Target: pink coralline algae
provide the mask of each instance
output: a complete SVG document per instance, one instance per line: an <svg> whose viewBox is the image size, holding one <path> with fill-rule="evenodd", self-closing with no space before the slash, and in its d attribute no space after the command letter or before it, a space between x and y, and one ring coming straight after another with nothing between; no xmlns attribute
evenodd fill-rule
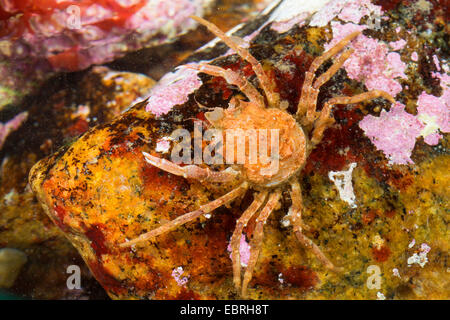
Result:
<svg viewBox="0 0 450 320"><path fill-rule="evenodd" d="M388 159L390 164L412 164L413 162L410 157L415 145L416 139L420 135L424 125L413 115L408 113L404 110L405 106L397 102L388 113L382 109L380 116L376 117L371 115L366 116L359 124L360 127L374 144L378 150L382 150Z"/></svg>
<svg viewBox="0 0 450 320"><path fill-rule="evenodd" d="M158 152L162 153L166 153L169 152L170 147L170 143L171 139L170 137L165 137L163 138L158 140L157 143L155 151Z"/></svg>
<svg viewBox="0 0 450 320"><path fill-rule="evenodd" d="M417 105L417 117L404 111L404 105L398 103L388 112L383 110L378 118L371 115L366 116L359 124L360 127L370 139L377 149L383 151L390 161L391 164L404 164L413 163L410 157L415 145L416 139L421 136L424 138L424 142L430 145L437 145L442 136L439 132L447 133L450 132L450 94L448 78L442 77L441 82L443 89L443 94L438 97L422 92L418 98ZM447 78L447 82L443 81Z"/></svg>
<svg viewBox="0 0 450 320"><path fill-rule="evenodd" d="M6 139L10 133L18 129L22 123L27 119L28 113L26 112L22 112L6 123L0 123L0 149L1 149Z"/></svg>
<svg viewBox="0 0 450 320"><path fill-rule="evenodd" d="M439 143L439 139L443 137L437 132L439 131L446 133L450 132L450 109L449 107L450 93L447 89L441 97L435 97L424 92L419 96L417 104L418 118L425 126L421 133L426 143L431 145L435 145Z"/></svg>
<svg viewBox="0 0 450 320"><path fill-rule="evenodd" d="M395 78L406 78L405 72L406 64L402 62L398 53L394 52L389 52L387 45L375 39L373 39L361 34L356 39L351 46L355 51L345 63L344 67L349 77L356 80L363 82L369 90L383 90L395 96L402 91L402 86ZM329 49L348 34L357 30L363 30L367 28L366 26L361 26L353 24L343 24L336 22L331 23L334 37L332 41L324 47Z"/></svg>
<svg viewBox="0 0 450 320"><path fill-rule="evenodd" d="M440 71L441 70L438 57L435 55L433 55L433 61L437 69L437 71Z"/></svg>
<svg viewBox="0 0 450 320"><path fill-rule="evenodd" d="M313 26L318 26L322 27L326 25L337 16L341 20L347 22L359 23L362 18L366 16L373 16L378 17L381 15L382 11L380 6L373 5L369 0L332 0L322 9L313 16L310 25Z"/></svg>
<svg viewBox="0 0 450 320"><path fill-rule="evenodd" d="M404 39L400 39L400 40L394 42L390 42L389 45L392 49L398 51L396 50L400 50L403 49L406 44L406 41Z"/></svg>
<svg viewBox="0 0 450 320"><path fill-rule="evenodd" d="M348 1L344 1L344 6L338 17L340 19L347 22L359 23L361 19L365 16L369 16L373 14L376 16L381 16L381 7L374 5L368 0L350 0Z"/></svg>
<svg viewBox="0 0 450 320"><path fill-rule="evenodd" d="M240 251L239 249L240 257L240 262L242 267L246 267L250 258L250 245L247 243L245 235L243 235L241 236L240 245ZM230 243L227 248L227 251L230 252L230 259L232 258L231 254L232 250L231 245Z"/></svg>
<svg viewBox="0 0 450 320"><path fill-rule="evenodd" d="M188 281L189 280L187 276L186 277L182 277L182 276L184 273L184 271L182 267L181 266L172 270L172 276L175 280L179 286L185 286Z"/></svg>
<svg viewBox="0 0 450 320"><path fill-rule="evenodd" d="M175 105L179 105L184 103L188 100L188 96L195 90L199 88L202 84L201 80L198 77L198 71L184 67L181 67L174 72L166 74L151 91L146 107L146 111L152 112L154 115L159 116L167 114Z"/></svg>
<svg viewBox="0 0 450 320"><path fill-rule="evenodd" d="M287 21L283 21L275 22L271 25L271 28L279 33L282 33L290 30L294 25L298 25L299 27L303 26L307 17L309 16L309 12L304 12L300 14L299 14L293 18Z"/></svg>

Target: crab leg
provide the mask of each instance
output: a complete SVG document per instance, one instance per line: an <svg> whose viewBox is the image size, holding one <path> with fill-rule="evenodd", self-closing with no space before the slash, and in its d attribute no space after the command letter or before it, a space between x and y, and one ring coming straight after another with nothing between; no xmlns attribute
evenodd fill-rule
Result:
<svg viewBox="0 0 450 320"><path fill-rule="evenodd" d="M145 152L143 152L144 157L146 162L160 169L170 173L178 176L182 176L186 178L196 179L201 181L216 182L229 182L235 179L239 172L233 170L215 171L211 170L208 168L202 168L198 166L194 165L189 165L182 167L172 162L165 159L153 156Z"/></svg>
<svg viewBox="0 0 450 320"><path fill-rule="evenodd" d="M355 51L352 48L345 51L337 58L335 60L332 66L324 73L316 79L310 92L309 99L307 103L306 125L312 124L316 119L318 115L316 112L317 99L318 97L320 87L324 84L331 79L331 78L342 66L345 62L351 55Z"/></svg>
<svg viewBox="0 0 450 320"><path fill-rule="evenodd" d="M304 229L309 230L309 226L305 225L302 220L302 208L303 206L302 201L301 188L299 183L295 181L291 183L291 199L292 203L291 210L291 216L290 214L291 219L291 223L295 226L294 231L296 228L301 230Z"/></svg>
<svg viewBox="0 0 450 320"><path fill-rule="evenodd" d="M191 64L185 65L184 67L197 70L204 73L215 76L222 77L230 84L235 85L247 96L250 101L255 103L262 104L264 103L264 99L260 93L256 89L253 85L238 73L228 69L226 69L216 66L203 63L197 64L199 65Z"/></svg>
<svg viewBox="0 0 450 320"><path fill-rule="evenodd" d="M356 37L360 34L360 30L352 33L345 37L340 41L333 47L324 53L320 56L315 58L310 66L309 70L305 74L305 79L302 87L302 91L300 100L298 104L297 112L297 116L300 117L304 115L307 111L311 100L311 88L313 88L313 80L316 72L319 67L326 61L335 55L339 52L349 43ZM314 88L314 89L318 90L318 88Z"/></svg>
<svg viewBox="0 0 450 320"><path fill-rule="evenodd" d="M268 201L260 213L256 220L256 225L252 237L250 245L251 246L250 253L250 258L246 269L244 275L242 286L242 296L246 297L247 292L247 288L250 281L260 253L263 242L263 228L270 214L275 208L278 204L281 196L281 192L277 190L269 195Z"/></svg>
<svg viewBox="0 0 450 320"><path fill-rule="evenodd" d="M242 236L243 229L254 215L257 212L264 202L267 196L267 191L263 191L257 195L252 203L238 220L234 231L230 241L232 250L233 274L233 281L236 289L239 290L241 286L241 276L240 253L240 240Z"/></svg>
<svg viewBox="0 0 450 320"><path fill-rule="evenodd" d="M275 91L274 84L266 74L264 71L262 66L258 60L245 48L241 47L215 25L199 17L191 16L191 18L195 20L199 23L203 25L211 32L223 41L226 45L232 49L243 59L250 63L253 69L268 100L270 106L279 106L279 95Z"/></svg>
<svg viewBox="0 0 450 320"><path fill-rule="evenodd" d="M149 240L157 236L172 230L186 223L195 219L200 216L211 212L217 208L221 206L230 202L243 194L247 190L248 186L245 181L243 184L221 197L202 206L197 210L187 213L151 231L141 235L133 240L123 243L118 246L123 247L128 247L141 242Z"/></svg>
<svg viewBox="0 0 450 320"><path fill-rule="evenodd" d="M293 227L294 232L299 242L305 247L311 250L324 266L331 270L338 270L332 263L323 253L317 245L311 240L303 234L302 230L305 226L302 221L301 214L303 205L302 204L302 198L300 186L298 182L293 182L291 185L291 196L292 200L291 215L291 220Z"/></svg>
<svg viewBox="0 0 450 320"><path fill-rule="evenodd" d="M395 99L388 93L384 91L380 90L372 90L364 93L349 97L350 96L344 96L332 98L325 103L320 113L319 118L315 121L314 128L311 141L313 145L317 145L323 137L323 133L328 127L334 123L334 118L330 116L332 106L336 104L348 104L357 103L366 100L382 97L388 100L393 103L395 103Z"/></svg>

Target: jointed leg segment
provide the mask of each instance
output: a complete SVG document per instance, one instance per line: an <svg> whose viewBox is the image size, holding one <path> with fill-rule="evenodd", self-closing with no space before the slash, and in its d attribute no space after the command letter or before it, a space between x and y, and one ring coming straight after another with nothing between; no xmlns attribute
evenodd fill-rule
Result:
<svg viewBox="0 0 450 320"><path fill-rule="evenodd" d="M243 229L254 215L260 208L263 204L267 196L267 191L263 191L257 195L252 203L246 210L238 220L234 231L231 240L232 255L233 269L233 281L236 289L240 291L241 285L241 276L240 253L240 241L243 233Z"/></svg>
<svg viewBox="0 0 450 320"><path fill-rule="evenodd" d="M242 286L242 296L245 297L247 292L247 288L250 281L260 253L263 241L263 228L271 212L275 209L279 202L282 193L278 190L270 194L267 203L261 211L259 215L256 220L256 225L252 235L252 238L250 242L250 258L246 269L244 275Z"/></svg>
<svg viewBox="0 0 450 320"><path fill-rule="evenodd" d="M248 186L246 182L238 187L221 197L202 206L197 210L187 213L161 226L130 241L121 244L120 247L128 247L140 242L150 240L155 237L162 234L172 230L186 223L195 219L200 216L211 212L217 208L221 206L230 202L243 194L247 190Z"/></svg>
<svg viewBox="0 0 450 320"><path fill-rule="evenodd" d="M311 120L314 114L316 106L316 99L319 87L333 76L351 54L351 50L343 53L335 62L328 72L323 75L313 84L315 73L322 64L342 50L347 44L360 34L360 31L356 31L345 37L333 47L318 57L314 59L309 69L305 74L305 79L302 88L301 98L298 105L297 114L298 117L302 117L308 112L310 120ZM308 123L311 124L312 120Z"/></svg>
<svg viewBox="0 0 450 320"><path fill-rule="evenodd" d="M319 117L316 121L314 125L314 130L312 136L311 141L313 145L317 145L321 141L324 132L330 125L334 123L334 118L331 117L331 109L333 105L338 104L349 104L356 103L380 97L382 97L388 100L393 103L395 103L395 99L391 95L384 91L380 90L374 90L366 92L351 97L347 96L336 97L329 100L325 103L320 113Z"/></svg>
<svg viewBox="0 0 450 320"><path fill-rule="evenodd" d="M216 182L229 182L235 179L238 173L234 171L214 171L207 168L202 168L198 166L194 165L189 165L182 167L172 162L165 159L153 156L145 152L143 152L144 157L146 162L160 169L175 175L184 177L185 178L189 178L196 179L201 181Z"/></svg>
<svg viewBox="0 0 450 320"><path fill-rule="evenodd" d="M302 204L302 198L300 186L298 182L291 183L291 196L292 200L291 217L291 221L293 226L293 230L299 242L304 246L312 251L325 267L332 270L337 270L330 260L326 257L317 245L311 240L303 234L302 230L304 226L301 218Z"/></svg>
<svg viewBox="0 0 450 320"><path fill-rule="evenodd" d="M250 63L259 81L261 86L264 91L267 98L270 106L279 106L279 95L275 91L275 85L266 74L263 69L259 61L246 49L240 46L233 41L231 37L228 36L222 31L213 24L199 17L193 16L191 17L198 22L206 27L210 31L224 42L229 47L235 51L240 57Z"/></svg>
<svg viewBox="0 0 450 320"><path fill-rule="evenodd" d="M251 101L260 104L264 105L264 99L254 86L242 76L238 73L228 69L224 69L220 67L202 63L197 65L193 64L189 64L184 66L185 67L197 70L204 73L215 76L222 77L230 84L236 85L247 97Z"/></svg>
<svg viewBox="0 0 450 320"><path fill-rule="evenodd" d="M320 87L324 84L331 79L331 78L342 66L354 51L354 49L348 49L341 54L334 62L332 66L324 73L316 79L314 83L310 93L308 97L308 101L306 103L308 107L306 117L306 125L311 124L315 121L317 117L316 106Z"/></svg>

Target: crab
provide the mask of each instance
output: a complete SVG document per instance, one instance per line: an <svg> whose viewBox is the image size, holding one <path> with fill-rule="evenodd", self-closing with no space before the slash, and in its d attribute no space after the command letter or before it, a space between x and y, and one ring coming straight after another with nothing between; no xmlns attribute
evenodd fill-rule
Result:
<svg viewBox="0 0 450 320"><path fill-rule="evenodd" d="M252 67L264 95L240 73L205 63L187 65L187 67L215 77L222 77L230 84L237 86L249 101L233 98L226 109L217 108L204 114L212 127L225 130L238 128L255 129L279 129L278 171L267 170L267 164L260 161L235 165L232 170L217 171L195 165L181 166L168 160L143 152L146 162L166 172L189 179L194 179L211 183L223 183L238 180L238 186L219 198L201 206L197 210L184 214L179 217L133 239L120 244L121 247L128 247L153 239L201 216L209 214L218 207L225 205L242 196L250 189L254 191L253 201L236 222L235 228L230 240L234 287L245 298L263 243L263 228L271 213L279 207L282 191L288 187L292 204L288 216L295 236L302 245L313 252L327 269L339 271L314 242L304 234L310 229L302 221L302 193L299 179L309 154L323 139L324 131L333 124L332 107L337 104L352 104L380 97L384 98L393 103L395 99L389 94L380 90L374 90L351 96L340 96L332 98L325 102L321 110L317 111L317 100L320 88L325 83L338 71L353 52L352 48L342 51L360 32L354 32L344 38L333 47L314 59L306 73L296 113L291 115L286 109L286 103L280 100L273 81L268 77L261 64L248 50L240 46L233 38L228 36L215 25L199 17L192 17L220 39ZM255 216L256 222L250 241L250 257L243 275L241 269L240 242L244 229L249 222ZM322 64L331 58L335 58L330 68L318 77L314 75Z"/></svg>

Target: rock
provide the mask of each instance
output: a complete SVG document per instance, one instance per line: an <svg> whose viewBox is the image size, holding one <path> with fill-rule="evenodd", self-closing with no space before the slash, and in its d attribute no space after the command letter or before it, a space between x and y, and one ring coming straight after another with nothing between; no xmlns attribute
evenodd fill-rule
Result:
<svg viewBox="0 0 450 320"><path fill-rule="evenodd" d="M2 248L0 251L0 288L9 288L13 285L23 266L27 261L27 256L22 252L18 250L10 248Z"/></svg>
<svg viewBox="0 0 450 320"><path fill-rule="evenodd" d="M69 299L75 294L79 295L80 291L68 290L66 286L67 275L66 270L69 265L77 265L81 268L82 286L82 294L91 298L106 298L104 291L93 278L80 256L57 226L55 226L44 212L27 184L27 177L30 169L36 161L50 154L56 149L70 142L96 124L108 122L148 92L154 83L152 79L142 74L115 71L105 67L95 67L91 70L66 76L49 83L40 95L32 97L22 107L28 111L28 118L18 130L11 133L1 151L0 188L0 247L14 247L26 253L28 257L28 263L23 267L21 276L9 290L16 295L39 299Z"/></svg>
<svg viewBox="0 0 450 320"><path fill-rule="evenodd" d="M231 261L227 249L236 221L252 200L252 192L247 193L242 199L147 242L128 248L119 245L220 197L233 188L233 184L205 184L166 173L146 163L142 151L169 159L170 151L161 146L175 129L193 130L192 119L204 120L205 107L227 107L230 99L241 94L221 78L198 74L187 68L180 68L163 77L148 98L109 123L91 129L76 141L36 164L30 172L30 183L45 211L79 251L96 278L113 299L235 299L241 297L233 288ZM306 250L298 243L289 226L282 222L292 204L287 187L283 194L280 208L273 212L264 228L264 243L249 289L249 298L256 299L412 299L426 296L431 299L448 299L448 247L445 213L448 185L448 134L434 126L432 132L442 134L437 146L429 144L416 132L395 132L395 136L413 134L416 141L410 157L412 163L400 164L380 146L372 143L360 123L366 117L380 117L380 110L392 108L383 98L357 104L335 106L333 114L336 124L326 131L323 140L309 156L300 180L303 190L304 222L311 227L307 234L344 272L334 273L324 269L311 252ZM438 4L428 10L418 7L406 14L410 1L401 1L392 7L364 0L334 1L319 1L311 7L298 8L287 0L269 8L259 17L238 29L233 35L245 38L242 42L263 65L270 77L275 79L279 94L289 112L295 113L305 74L312 60L337 38L352 29L362 29L362 34L355 42L355 56L321 88L318 100L319 109L328 98L341 95L354 95L370 89L389 90L404 107L400 110L415 117L418 98L425 91L440 99L445 95L445 47L443 29L443 12ZM191 64L205 61L240 72L255 86L259 86L249 65L218 41L213 41L188 59ZM329 176L329 172L349 172L346 183L353 188L351 204L343 200ZM412 239L430 248L425 266L408 265L408 257L421 254L422 246L408 247ZM387 59L366 65L365 58L377 52ZM249 240L256 224L252 220L244 230ZM380 288L371 286L371 276L380 277ZM403 37L408 44L388 46ZM364 49L364 42L374 47L373 53ZM411 60L412 52L418 53L418 61ZM378 140L389 136L379 131ZM437 64L430 58L436 54Z"/></svg>
<svg viewBox="0 0 450 320"><path fill-rule="evenodd" d="M38 3L29 0L23 1L12 0L0 2L0 108L10 103L18 102L25 94L30 92L53 72L60 71L75 71L85 69L92 65L109 62L127 53L143 48L170 42L195 27L196 23L189 19L190 14L202 16L214 2L210 0L178 0L169 2L163 0L151 1L147 0L127 1L108 0L100 2L89 0L60 2L55 0Z"/></svg>

